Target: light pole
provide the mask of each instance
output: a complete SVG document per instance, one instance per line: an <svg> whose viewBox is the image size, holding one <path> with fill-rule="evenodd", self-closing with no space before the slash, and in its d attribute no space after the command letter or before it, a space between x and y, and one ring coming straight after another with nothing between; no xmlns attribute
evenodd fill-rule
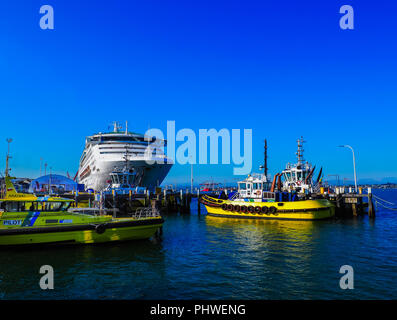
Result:
<svg viewBox="0 0 397 320"><path fill-rule="evenodd" d="M190 158L191 162L191 193L193 193L193 159L192 157Z"/></svg>
<svg viewBox="0 0 397 320"><path fill-rule="evenodd" d="M349 145L341 145L338 147L343 147L351 149L353 157L353 164L354 172L355 188L355 192L357 192L357 181L356 172L355 157L353 148Z"/></svg>

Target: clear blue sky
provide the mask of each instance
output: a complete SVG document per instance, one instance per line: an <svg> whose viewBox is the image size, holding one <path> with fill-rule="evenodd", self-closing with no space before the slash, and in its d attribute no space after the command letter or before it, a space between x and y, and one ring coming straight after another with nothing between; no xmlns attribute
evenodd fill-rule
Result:
<svg viewBox="0 0 397 320"><path fill-rule="evenodd" d="M0 13L0 102L2 114L0 137L0 165L4 173L7 136L13 138L11 164L15 176L39 176L41 156L57 174L76 173L85 136L107 129L109 122L129 120L130 130L143 133L149 128L165 129L167 120L175 120L177 129L236 129L253 128L253 155L255 172L262 160L263 139L268 138L270 174L282 169L287 161L295 161L296 139L302 134L306 140L305 157L318 166L323 166L326 174L338 173L342 177L353 178L350 150L336 148L340 144L350 144L356 149L358 178L397 177L396 119L397 23L397 5L390 1L230 1L170 1L166 0L124 1L68 1L50 0L32 1L2 1ZM196 165L194 170L198 180L204 180L211 176L222 181L232 174L232 166ZM39 7L44 4L52 5L55 12L55 30L40 30L39 25ZM355 30L341 30L339 26L339 8L344 4L351 4L355 11ZM166 182L182 181L185 174L190 175L190 166L174 166Z"/></svg>

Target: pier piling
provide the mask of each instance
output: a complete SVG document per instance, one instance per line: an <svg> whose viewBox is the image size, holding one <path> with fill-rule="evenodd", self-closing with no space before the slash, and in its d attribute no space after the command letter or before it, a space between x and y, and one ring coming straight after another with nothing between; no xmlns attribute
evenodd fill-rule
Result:
<svg viewBox="0 0 397 320"><path fill-rule="evenodd" d="M368 188L368 214L369 218L374 219L375 217L375 210L373 204L372 196L372 192L371 188Z"/></svg>

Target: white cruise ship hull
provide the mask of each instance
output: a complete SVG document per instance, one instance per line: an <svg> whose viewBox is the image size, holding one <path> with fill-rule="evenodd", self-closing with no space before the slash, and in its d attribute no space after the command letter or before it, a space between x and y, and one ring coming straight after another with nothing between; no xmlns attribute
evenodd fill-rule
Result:
<svg viewBox="0 0 397 320"><path fill-rule="evenodd" d="M135 171L138 176L137 178L139 186L146 187L151 190L160 185L166 177L172 166L172 164L149 164L144 160L129 160L129 167ZM80 183L84 184L86 189L92 189L96 191L102 190L109 185L110 173L114 171L122 171L125 166L125 161L115 161L97 160L95 163L93 168L90 168L91 173L87 177L80 180Z"/></svg>

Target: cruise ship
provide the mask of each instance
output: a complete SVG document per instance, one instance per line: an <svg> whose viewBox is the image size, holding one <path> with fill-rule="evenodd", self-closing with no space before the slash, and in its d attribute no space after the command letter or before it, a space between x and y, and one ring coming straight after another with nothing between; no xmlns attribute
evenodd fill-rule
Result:
<svg viewBox="0 0 397 320"><path fill-rule="evenodd" d="M126 128L124 132L117 122L113 122L113 132L102 133L102 132L87 137L84 150L80 160L79 170L77 174L79 183L84 184L86 189L92 189L96 191L100 191L107 187L111 182L110 174L113 172L121 172L127 170L134 175L134 180L129 182L134 186L145 187L151 190L160 185L173 165L172 161L166 157L165 152L166 144L166 140L160 140L153 137L148 137L141 134L133 133L128 131L128 123L126 123ZM152 146L156 143L159 147L154 148L151 152L147 151L149 144Z"/></svg>

